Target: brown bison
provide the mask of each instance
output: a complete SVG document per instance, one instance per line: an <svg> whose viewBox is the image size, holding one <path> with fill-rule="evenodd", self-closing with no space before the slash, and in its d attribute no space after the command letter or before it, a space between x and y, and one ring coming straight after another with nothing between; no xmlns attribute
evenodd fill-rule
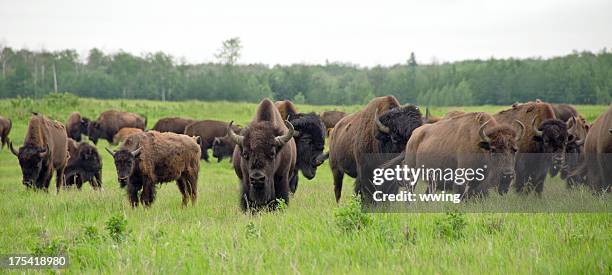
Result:
<svg viewBox="0 0 612 275"><path fill-rule="evenodd" d="M418 107L411 105L401 106L395 97L391 96L373 98L361 111L346 116L340 121L336 125L330 136L330 144L329 161L334 179L335 198L338 202L341 196L343 178L345 173L352 177L356 178L355 187L355 193L359 194L365 203L373 203L373 194L377 187L372 182L373 170L386 161L382 154L397 154L404 151L407 142L411 135L413 130L421 126L423 121ZM381 186L388 194L398 189L396 184Z"/></svg>
<svg viewBox="0 0 612 275"><path fill-rule="evenodd" d="M64 185L64 170L69 157L67 147L67 136L65 127L59 122L50 120L42 115L33 113L28 125L26 136L22 147L17 150L14 149L12 142L9 143L10 150L14 155L18 157L23 176L23 184L28 187L47 190L49 186L54 169L56 173L56 190L59 192L60 187Z"/></svg>
<svg viewBox="0 0 612 275"><path fill-rule="evenodd" d="M574 133L568 136L568 141L566 145L565 162L565 166L558 168L554 166L551 170L551 176L556 176L560 169L560 175L561 179L565 180L568 188L576 187L576 185L585 183L584 175L579 176L573 172L577 172L584 161L584 144L590 127L584 118L580 114L577 118L570 118L571 123L576 123L576 125Z"/></svg>
<svg viewBox="0 0 612 275"><path fill-rule="evenodd" d="M607 111L599 116L592 124L588 132L584 146L584 153L585 163L582 168L586 173L586 178L588 183L591 187L595 194L612 191L612 105L610 105Z"/></svg>
<svg viewBox="0 0 612 275"><path fill-rule="evenodd" d="M197 183L200 164L200 150L195 138L169 132L163 133L155 131L150 131L130 136L120 147L118 151L114 152L107 148L105 149L113 156L117 172L118 180L122 188L127 186L128 197L132 207L137 207L140 201L146 206L150 206L154 201L156 193L156 184L165 182L176 181L182 196L182 205L186 206L189 200L195 205L197 197ZM139 200L138 194L142 190Z"/></svg>
<svg viewBox="0 0 612 275"><path fill-rule="evenodd" d="M240 206L243 211L266 208L275 210L280 200L289 203L289 180L295 171L296 153L296 146L293 139L294 129L290 122L283 120L279 111L269 99L265 99L260 103L252 122L239 134L235 134L230 124L227 128L227 135L237 144L232 159L235 172L241 182Z"/></svg>
<svg viewBox="0 0 612 275"><path fill-rule="evenodd" d="M466 113L441 120L434 124L425 125L416 129L407 144L402 163L408 167L424 167L433 171L429 180L428 192L433 192L437 189L445 190L447 186L452 187L455 193L468 197L486 195L490 187L497 186L500 193L509 186L514 176L515 156L518 149L517 144L524 132L525 127L521 122L516 121L519 127L517 132L507 125L498 123L492 116L485 113ZM476 170L481 168L481 178L473 174L471 178L466 177L459 181L455 179L447 182L442 179L442 171L459 168ZM410 188L414 191L414 185Z"/></svg>
<svg viewBox="0 0 612 275"><path fill-rule="evenodd" d="M159 119L155 124L152 129L159 132L171 132L179 134L184 134L186 126L196 121L195 120L186 118L176 117L170 117L166 118Z"/></svg>
<svg viewBox="0 0 612 275"><path fill-rule="evenodd" d="M534 188L537 195L541 196L545 178L552 165L557 166L563 166L568 137L574 133L576 124L571 121L566 122L556 119L554 112L550 104L542 102L531 102L523 104L518 104L509 109L498 112L494 116L499 123L511 124L513 121L518 120L526 126L526 133L518 143L519 153L516 159L516 165L515 169L516 173L515 188L517 192L529 194Z"/></svg>
<svg viewBox="0 0 612 275"><path fill-rule="evenodd" d="M327 130L328 129L332 129L346 114L345 112L337 111L333 110L335 111L328 111L322 112L320 116Z"/></svg>
<svg viewBox="0 0 612 275"><path fill-rule="evenodd" d="M283 120L287 120L291 115L294 115L298 113L297 109L293 103L289 100L284 100L282 101L276 101L274 104L275 106L279 111Z"/></svg>
<svg viewBox="0 0 612 275"><path fill-rule="evenodd" d="M6 144L8 144L9 140L9 134L11 130L12 126L12 121L9 119L0 116L0 150L3 149Z"/></svg>
<svg viewBox="0 0 612 275"><path fill-rule="evenodd" d="M109 110L100 114L97 120L89 123L88 132L89 139L95 144L97 144L98 139L105 139L111 144L115 135L120 129L128 127L144 130L146 126L146 119L137 114L113 110Z"/></svg>
<svg viewBox="0 0 612 275"><path fill-rule="evenodd" d="M552 107L556 118L561 120L563 121L567 121L573 117L577 117L579 116L577 110L572 105L566 104L551 104Z"/></svg>
<svg viewBox="0 0 612 275"><path fill-rule="evenodd" d="M66 129L68 137L80 143L82 135L87 135L88 128L90 121L88 118L82 116L77 112L72 112L69 116L66 122Z"/></svg>
<svg viewBox="0 0 612 275"><path fill-rule="evenodd" d="M75 185L80 190L84 182L90 182L93 189L100 189L102 182L101 174L102 170L102 160L95 146L85 142L77 143L75 140L68 138L68 151L70 155L64 174L66 179L66 185L68 186Z"/></svg>
<svg viewBox="0 0 612 275"><path fill-rule="evenodd" d="M201 138L201 158L207 162L209 162L208 149L212 148L215 138L220 137L224 137L226 134L226 130L228 126L228 123L222 121L210 120L203 120L194 122L186 126L184 134L190 136L196 136ZM233 125L232 126L233 131L239 132L241 127ZM219 163L221 160L219 157L218 159ZM233 153L233 146L232 151Z"/></svg>
<svg viewBox="0 0 612 275"><path fill-rule="evenodd" d="M124 127L126 128L121 128L115 135L111 143L113 145L121 144L120 143L125 141L129 136L136 134L142 133L143 131L144 130L138 128Z"/></svg>

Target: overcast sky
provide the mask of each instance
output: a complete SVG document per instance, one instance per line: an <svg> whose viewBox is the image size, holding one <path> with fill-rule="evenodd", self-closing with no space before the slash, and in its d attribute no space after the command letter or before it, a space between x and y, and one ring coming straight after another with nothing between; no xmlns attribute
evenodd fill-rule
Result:
<svg viewBox="0 0 612 275"><path fill-rule="evenodd" d="M474 0L370 1L306 0L300 1L274 0L229 1L225 0L207 1L61 0L0 0L0 43L19 48L54 50L72 48L84 55L90 48L97 47L107 52L122 50L136 54L161 51L184 58L190 63L214 61L214 55L223 40L237 36L241 38L243 46L241 63L287 64L300 63L348 62L364 66L387 65L405 62L412 50L420 63L430 63L434 58L441 62L480 58L532 57L536 56L547 57L567 54L574 50L598 51L605 47L612 48L612 0L534 0L528 1L506 0Z"/></svg>

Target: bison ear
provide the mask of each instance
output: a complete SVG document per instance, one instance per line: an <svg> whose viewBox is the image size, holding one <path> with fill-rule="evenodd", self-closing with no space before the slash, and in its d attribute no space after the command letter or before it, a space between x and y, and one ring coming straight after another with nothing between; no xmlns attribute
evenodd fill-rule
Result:
<svg viewBox="0 0 612 275"><path fill-rule="evenodd" d="M479 147L483 149L488 151L491 150L491 147L489 142L482 141L478 143Z"/></svg>

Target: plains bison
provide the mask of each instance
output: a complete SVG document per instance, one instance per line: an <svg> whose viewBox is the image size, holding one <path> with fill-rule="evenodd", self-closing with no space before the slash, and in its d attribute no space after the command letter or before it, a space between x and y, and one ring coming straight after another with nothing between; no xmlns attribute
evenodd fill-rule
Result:
<svg viewBox="0 0 612 275"><path fill-rule="evenodd" d="M610 105L607 111L599 116L592 124L588 132L584 146L584 154L585 162L583 168L586 172L586 178L588 182L595 194L599 194L603 192L610 192L612 185L612 105Z"/></svg>
<svg viewBox="0 0 612 275"><path fill-rule="evenodd" d="M236 134L231 127L232 123L227 127L227 135L237 144L232 159L235 172L241 183L240 207L244 211L265 208L276 209L280 199L289 204L289 180L295 171L296 153L296 146L293 139L294 129L290 122L283 120L279 111L269 99L264 99L259 105L253 120L240 134Z"/></svg>
<svg viewBox="0 0 612 275"><path fill-rule="evenodd" d="M313 113L304 114L300 113L289 116L289 121L295 129L294 136L297 152L296 169L302 172L303 176L310 180L315 177L317 169L327 158L327 154L323 154L326 131L325 126L320 117ZM289 182L290 190L293 194L297 190L298 182L298 174L296 170Z"/></svg>
<svg viewBox="0 0 612 275"><path fill-rule="evenodd" d="M179 134L184 134L186 126L196 121L195 120L186 118L176 117L170 117L166 118L159 119L155 124L152 129L159 132L171 132Z"/></svg>
<svg viewBox="0 0 612 275"><path fill-rule="evenodd" d="M0 150L3 149L6 144L8 144L9 140L9 134L11 130L12 126L12 121L9 119L0 116Z"/></svg>
<svg viewBox="0 0 612 275"><path fill-rule="evenodd" d="M573 117L577 117L579 116L577 110L572 105L566 104L551 104L552 107L556 118L561 120L563 121L567 121Z"/></svg>
<svg viewBox="0 0 612 275"><path fill-rule="evenodd" d="M88 135L90 140L95 144L97 144L98 139L105 139L111 144L115 135L120 129L128 127L144 130L146 126L146 119L137 114L113 110L109 110L100 114L100 115L96 121L90 121L88 128Z"/></svg>
<svg viewBox="0 0 612 275"><path fill-rule="evenodd" d="M60 187L64 185L64 171L69 157L67 147L67 136L65 127L59 122L51 120L37 113L33 113L28 125L25 139L22 147L17 150L14 149L12 142L9 143L10 150L14 155L18 157L23 176L23 184L28 187L47 190L49 186L54 169L56 173L56 190L59 192Z"/></svg>
<svg viewBox="0 0 612 275"><path fill-rule="evenodd" d="M126 128L121 128L115 135L111 143L113 145L121 144L120 143L125 141L129 136L136 134L142 133L143 131L144 130L138 128L124 127Z"/></svg>
<svg viewBox="0 0 612 275"><path fill-rule="evenodd" d="M223 136L225 137L215 137L213 141L212 149L212 153L213 157L217 158L217 162L221 162L225 157L231 157L233 153L234 149L236 145L228 136ZM238 133L241 131L235 131Z"/></svg>
<svg viewBox="0 0 612 275"><path fill-rule="evenodd" d="M133 208L141 202L148 207L153 203L156 193L156 184L165 182L176 181L182 196L182 205L186 206L189 200L195 205L197 197L197 183L200 164L200 150L195 138L184 135L167 132L149 131L130 136L120 147L118 151L114 152L107 148L106 149L113 157L117 171L118 179L121 187L127 187L128 198ZM139 200L138 194L142 190Z"/></svg>
<svg viewBox="0 0 612 275"><path fill-rule="evenodd" d="M209 162L208 149L212 148L214 141L216 137L221 137L225 136L228 123L222 121L210 120L203 120L194 122L186 126L184 134L190 136L197 136L201 138L201 158L207 162ZM232 125L232 129L236 132L240 131L240 128L238 126Z"/></svg>
<svg viewBox="0 0 612 275"><path fill-rule="evenodd" d="M80 190L84 182L89 182L93 189L99 189L102 184L102 160L95 146L85 142L77 143L75 140L68 138L68 149L70 156L64 173L67 186L75 185Z"/></svg>
<svg viewBox="0 0 612 275"><path fill-rule="evenodd" d="M411 105L401 106L395 97L391 96L373 98L362 110L346 116L340 121L336 125L330 136L330 144L329 161L333 176L336 201L340 199L341 195L344 173L356 178L355 187L355 193L359 194L365 203L373 203L373 194L377 187L372 182L373 170L387 160L381 154L397 154L404 151L407 142L411 135L413 130L421 126L423 122L418 106ZM394 192L397 188L396 184L382 186L386 193Z"/></svg>
<svg viewBox="0 0 612 275"><path fill-rule="evenodd" d="M81 116L80 112L72 112L69 116L66 122L66 129L68 137L80 143L82 135L87 135L88 127L90 122L89 118Z"/></svg>

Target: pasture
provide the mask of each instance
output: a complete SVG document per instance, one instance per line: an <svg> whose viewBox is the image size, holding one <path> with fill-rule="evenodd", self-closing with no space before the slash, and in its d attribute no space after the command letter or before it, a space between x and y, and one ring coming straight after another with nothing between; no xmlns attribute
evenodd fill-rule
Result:
<svg viewBox="0 0 612 275"><path fill-rule="evenodd" d="M573 190L566 204L573 204L572 197L584 197L606 203L608 211L596 213L448 213L360 214L351 203L353 180L346 176L341 204L335 203L331 173L327 162L320 167L315 179L308 181L300 176L299 189L286 208L273 213L243 214L238 205L239 184L233 170L227 159L220 163L211 158L211 163L202 162L199 180L198 203L193 207L181 208L180 193L174 182L159 187L157 198L151 208L131 208L123 190L119 188L112 158L103 148L110 145L103 140L98 143L98 150L103 158L103 191L94 191L87 183L82 190L63 190L56 194L53 181L49 193L27 190L21 183L21 174L17 159L6 147L0 154L0 254L15 253L63 253L69 257L68 273L262 273L285 274L289 273L316 274L325 272L344 273L349 270L359 273L542 273L593 274L612 273L612 215L609 204L611 197L593 198L587 189ZM13 129L10 135L16 146L22 144L31 110L63 122L72 111L80 111L82 115L95 119L100 112L113 108L147 115L149 129L159 118L171 116L224 120L246 125L254 112L257 104L221 102L164 102L137 100L97 100L53 95L41 100L20 99L0 100L0 115L13 119ZM484 111L492 113L506 106L455 107L431 108L433 115L443 115L447 110ZM362 106L319 106L297 105L300 112L331 110L356 111ZM543 201L549 194L568 192L559 177L546 181ZM578 111L591 121L608 106L577 106ZM534 196L525 198L511 194L503 199L494 194L490 200L509 200L517 204L539 203ZM359 225L355 227L346 226L347 222Z"/></svg>

